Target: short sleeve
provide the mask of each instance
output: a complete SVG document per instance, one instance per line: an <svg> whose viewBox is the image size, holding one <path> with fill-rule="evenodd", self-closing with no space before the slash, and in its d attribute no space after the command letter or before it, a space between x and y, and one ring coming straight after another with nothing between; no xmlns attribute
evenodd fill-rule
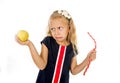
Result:
<svg viewBox="0 0 120 83"><path fill-rule="evenodd" d="M45 44L48 49L50 48L50 37L46 36L48 37L46 37L41 41L41 45L42 43Z"/></svg>

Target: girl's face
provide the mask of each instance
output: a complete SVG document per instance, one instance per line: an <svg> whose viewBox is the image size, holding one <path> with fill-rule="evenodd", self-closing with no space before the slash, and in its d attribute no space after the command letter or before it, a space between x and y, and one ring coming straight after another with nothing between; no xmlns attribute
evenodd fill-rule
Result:
<svg viewBox="0 0 120 83"><path fill-rule="evenodd" d="M52 36L57 42L57 43L62 44L66 44L64 43L68 41L66 40L68 35L69 31L68 21L64 18L58 18L50 20L49 28Z"/></svg>

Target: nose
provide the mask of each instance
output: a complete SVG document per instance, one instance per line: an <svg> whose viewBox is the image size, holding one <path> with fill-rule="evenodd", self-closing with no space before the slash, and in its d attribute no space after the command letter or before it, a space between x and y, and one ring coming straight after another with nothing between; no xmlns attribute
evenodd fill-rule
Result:
<svg viewBox="0 0 120 83"><path fill-rule="evenodd" d="M56 35L60 34L59 33L59 30L57 28L54 33Z"/></svg>

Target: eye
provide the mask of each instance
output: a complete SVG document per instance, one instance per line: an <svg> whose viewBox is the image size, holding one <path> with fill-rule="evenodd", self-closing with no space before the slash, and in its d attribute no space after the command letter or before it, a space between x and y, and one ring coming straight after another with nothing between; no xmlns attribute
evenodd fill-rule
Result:
<svg viewBox="0 0 120 83"><path fill-rule="evenodd" d="M62 30L64 28L62 27L58 27L59 30Z"/></svg>
<svg viewBox="0 0 120 83"><path fill-rule="evenodd" d="M55 31L55 28L50 28L51 31Z"/></svg>

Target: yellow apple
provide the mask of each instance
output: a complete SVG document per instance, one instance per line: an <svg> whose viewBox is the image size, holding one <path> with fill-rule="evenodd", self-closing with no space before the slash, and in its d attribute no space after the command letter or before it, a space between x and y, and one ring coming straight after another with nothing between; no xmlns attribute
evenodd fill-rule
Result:
<svg viewBox="0 0 120 83"><path fill-rule="evenodd" d="M24 30L19 30L17 34L17 37L23 42L27 41L29 36L28 32Z"/></svg>

